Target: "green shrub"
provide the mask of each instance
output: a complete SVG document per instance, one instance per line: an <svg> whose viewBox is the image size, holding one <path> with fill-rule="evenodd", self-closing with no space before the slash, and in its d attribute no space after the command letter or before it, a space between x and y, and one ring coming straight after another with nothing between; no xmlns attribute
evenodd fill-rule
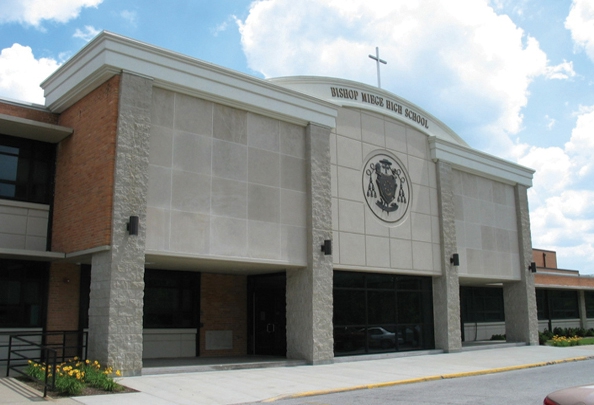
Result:
<svg viewBox="0 0 594 405"><path fill-rule="evenodd" d="M51 371L55 371L55 388L58 394L72 396L79 395L86 386L92 387L106 391L118 391L122 387L114 381L114 376L122 376L119 370L115 371L110 367L102 369L98 361L91 362L90 360L82 361L75 357L74 359L56 366L55 370L51 370L47 377L52 377ZM37 363L30 361L25 372L30 376L42 382L45 382L45 371L47 366L43 363Z"/></svg>

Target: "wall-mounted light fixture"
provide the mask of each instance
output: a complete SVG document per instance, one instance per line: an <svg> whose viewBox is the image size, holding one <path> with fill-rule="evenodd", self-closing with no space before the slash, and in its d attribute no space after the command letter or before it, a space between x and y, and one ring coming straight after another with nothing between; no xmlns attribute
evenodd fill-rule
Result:
<svg viewBox="0 0 594 405"><path fill-rule="evenodd" d="M137 216L130 216L129 221L127 224L127 228L129 235L138 235L139 227L139 217Z"/></svg>
<svg viewBox="0 0 594 405"><path fill-rule="evenodd" d="M324 240L323 246L322 244L321 247L321 251L324 252L325 255L331 255L332 253L332 241L330 240Z"/></svg>
<svg viewBox="0 0 594 405"><path fill-rule="evenodd" d="M529 270L533 273L536 273L537 271L536 264L535 262L531 262L529 266Z"/></svg>
<svg viewBox="0 0 594 405"><path fill-rule="evenodd" d="M460 262L459 261L459 255L458 253L454 253L451 257L450 259L450 263L454 266L459 266Z"/></svg>

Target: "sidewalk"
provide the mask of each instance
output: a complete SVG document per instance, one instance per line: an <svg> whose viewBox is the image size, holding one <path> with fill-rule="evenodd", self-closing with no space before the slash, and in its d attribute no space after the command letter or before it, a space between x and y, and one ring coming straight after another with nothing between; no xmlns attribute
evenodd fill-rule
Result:
<svg viewBox="0 0 594 405"><path fill-rule="evenodd" d="M60 405L77 404L104 404L153 405L176 404L236 404L260 401L270 402L283 397L301 397L323 393L343 391L362 388L370 388L435 379L450 378L507 371L515 369L543 366L561 362L585 360L594 357L594 346L580 346L564 348L537 346L510 346L491 349L467 350L456 353L399 357L386 359L344 362L327 365L266 368L155 375L122 378L119 382L140 392L134 393L102 395L49 400ZM1 378L0 383L0 404L20 405L43 401L40 395L12 379Z"/></svg>

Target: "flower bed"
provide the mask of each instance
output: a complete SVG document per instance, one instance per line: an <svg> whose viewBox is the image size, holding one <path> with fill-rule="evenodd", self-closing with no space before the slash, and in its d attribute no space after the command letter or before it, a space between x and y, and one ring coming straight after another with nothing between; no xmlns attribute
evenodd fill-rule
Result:
<svg viewBox="0 0 594 405"><path fill-rule="evenodd" d="M52 378L55 373L55 391L60 395L66 395L71 396L80 395L84 389L89 387L98 390L108 392L119 392L125 389L113 379L122 375L119 370L114 371L111 367L102 368L98 361L92 361L88 360L82 361L76 357L69 361L58 365L55 370L49 370L48 374L48 378ZM26 370L26 374L41 382L45 382L47 364L43 363L37 363L30 360Z"/></svg>

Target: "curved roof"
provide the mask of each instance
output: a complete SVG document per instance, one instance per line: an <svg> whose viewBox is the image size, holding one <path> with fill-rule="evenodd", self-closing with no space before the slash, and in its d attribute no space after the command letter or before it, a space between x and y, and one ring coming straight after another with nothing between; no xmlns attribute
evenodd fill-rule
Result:
<svg viewBox="0 0 594 405"><path fill-rule="evenodd" d="M267 79L272 83L345 107L351 107L363 109L386 115L404 123L412 126L429 136L433 136L462 146L469 147L467 143L444 123L426 111L414 104L392 93L380 88L349 80L329 77L307 76L293 76Z"/></svg>

